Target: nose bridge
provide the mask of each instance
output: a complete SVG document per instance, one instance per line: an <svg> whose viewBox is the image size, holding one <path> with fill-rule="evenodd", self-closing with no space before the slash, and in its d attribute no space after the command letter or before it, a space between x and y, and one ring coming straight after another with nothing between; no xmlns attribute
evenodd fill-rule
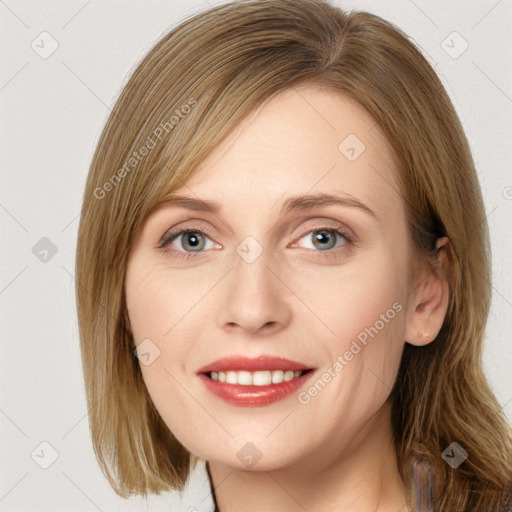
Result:
<svg viewBox="0 0 512 512"><path fill-rule="evenodd" d="M271 250L266 250L258 241L251 237L247 237L236 248L233 261L234 267L229 278L224 297L220 300L218 317L221 327L235 324L243 329L254 332L269 324L275 325L288 323L289 311L284 292L284 287L277 276L278 270L273 268L274 258Z"/></svg>
<svg viewBox="0 0 512 512"><path fill-rule="evenodd" d="M262 293L268 293L267 287L272 286L270 275L276 277L270 266L272 262L272 257L271 250L265 248L251 237L246 237L251 240L246 239L237 246L234 264L234 276L233 281L237 292L241 292L245 296L255 295L261 297ZM244 292L244 286L247 288Z"/></svg>

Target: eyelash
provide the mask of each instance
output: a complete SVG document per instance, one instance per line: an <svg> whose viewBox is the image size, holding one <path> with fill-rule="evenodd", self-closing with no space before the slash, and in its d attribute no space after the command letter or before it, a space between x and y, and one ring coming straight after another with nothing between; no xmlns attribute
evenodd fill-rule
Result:
<svg viewBox="0 0 512 512"><path fill-rule="evenodd" d="M163 236L157 247L159 249L165 254L171 254L187 260L198 257L195 255L205 251L189 252L177 251L173 249L167 249L166 246L184 234L189 233L198 233L202 235L205 235L213 241L213 236L205 226L200 226L200 228L188 228L168 233ZM307 249L320 253L322 257L330 258L335 257L339 257L340 253L347 251L347 244L353 244L354 240L351 235L342 230L331 227L324 226L310 230L302 234L297 240L301 240L305 236L314 232L320 232L324 231L331 232L340 236L345 239L345 244L335 249L321 250Z"/></svg>

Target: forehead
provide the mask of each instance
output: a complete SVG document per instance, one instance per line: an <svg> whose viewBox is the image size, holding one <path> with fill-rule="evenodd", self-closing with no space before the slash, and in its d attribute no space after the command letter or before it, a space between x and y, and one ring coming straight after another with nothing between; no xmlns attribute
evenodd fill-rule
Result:
<svg viewBox="0 0 512 512"><path fill-rule="evenodd" d="M265 103L243 121L209 156L199 167L179 193L220 202L221 206L247 209L251 205L264 206L278 214L283 203L289 196L317 193L338 194L354 198L368 205L379 215L398 214L401 209L393 151L377 123L357 102L332 90L314 85L307 85L281 92Z"/></svg>

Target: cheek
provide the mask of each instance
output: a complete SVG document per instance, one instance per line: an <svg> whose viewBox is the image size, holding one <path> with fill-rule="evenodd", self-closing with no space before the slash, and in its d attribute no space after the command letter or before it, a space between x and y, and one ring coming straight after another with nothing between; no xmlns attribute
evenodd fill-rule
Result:
<svg viewBox="0 0 512 512"><path fill-rule="evenodd" d="M170 323L173 319L167 316L167 311L172 311L172 303L169 305L169 298L165 288L159 285L159 281L156 274L152 272L143 273L129 268L126 281L126 299L128 312L133 333L136 344L147 338L157 341L161 338L163 333L171 327Z"/></svg>
<svg viewBox="0 0 512 512"><path fill-rule="evenodd" d="M126 283L126 299L130 321L136 342L146 338L150 338L163 345L167 344L173 337L174 332L181 322L186 323L190 315L203 294L201 283L201 279L194 279L193 285L184 281L176 272L166 271L153 264L150 271L144 271L143 265L128 269Z"/></svg>
<svg viewBox="0 0 512 512"><path fill-rule="evenodd" d="M358 388L358 392L374 394L379 387L380 400L391 389L397 372L404 343L405 323L406 276L400 270L404 262L395 258L391 252L382 251L377 255L361 259L352 267L340 268L340 272L332 272L322 281L327 284L321 289L316 287L309 290L308 300L311 308L322 321L317 323L323 333L322 337L329 354L329 361L336 361L340 355L343 359L343 377L338 381Z"/></svg>
<svg viewBox="0 0 512 512"><path fill-rule="evenodd" d="M129 316L135 343L140 349L140 353L150 353L150 357L145 360L139 356L141 371L148 390L155 403L160 403L165 395L175 397L178 404L182 391L178 383L185 375L189 376L195 368L191 363L194 353L195 341L200 339L205 326L206 319L203 309L208 302L208 292L211 286L207 276L195 274L191 286L190 274L146 263L142 258L138 264L128 267L126 281L126 298ZM149 359L151 363L145 364Z"/></svg>
<svg viewBox="0 0 512 512"><path fill-rule="evenodd" d="M176 278L154 266L150 272L144 271L144 265L128 267L126 282L126 299L133 335L137 349L142 376L148 392L153 402L165 421L173 431L180 428L180 422L176 423L175 417L181 418L190 412L184 406L190 398L180 384L183 380L182 370L192 346L190 339L195 335L190 331L190 337L183 336L183 328L187 331L186 327L188 316L192 311L194 299L197 303L197 293L184 286L178 288Z"/></svg>
<svg viewBox="0 0 512 512"><path fill-rule="evenodd" d="M126 300L131 326L139 360L141 371L149 393L155 402L159 402L159 395L166 389L174 389L176 383L171 377L174 373L174 367L181 364L186 355L186 345L174 336L177 326L186 313L187 300L183 293L179 293L179 300L176 293L176 287L169 286L164 274L154 267L149 271L145 271L143 265L128 267L126 281Z"/></svg>
<svg viewBox="0 0 512 512"><path fill-rule="evenodd" d="M326 268L314 273L301 272L300 280L296 284L297 295L304 297L307 301L318 320L322 320L325 326L334 337L343 338L356 335L361 331L374 325L387 312L391 320L395 320L397 305L393 310L393 305L397 302L404 308L405 281L400 270L401 263L393 260L392 255L383 253L378 256L361 258L355 263L346 266L342 266L335 270Z"/></svg>

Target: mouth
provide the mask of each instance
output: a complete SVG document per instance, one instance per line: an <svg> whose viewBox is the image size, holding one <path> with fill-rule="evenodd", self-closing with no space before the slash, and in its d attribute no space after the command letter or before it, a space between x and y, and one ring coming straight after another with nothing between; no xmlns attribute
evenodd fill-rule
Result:
<svg viewBox="0 0 512 512"><path fill-rule="evenodd" d="M277 357L263 356L256 358L247 358L240 355L219 360L198 372L198 376L209 391L219 398L232 405L247 407L261 406L268 405L289 396L305 384L316 370L298 362Z"/></svg>

